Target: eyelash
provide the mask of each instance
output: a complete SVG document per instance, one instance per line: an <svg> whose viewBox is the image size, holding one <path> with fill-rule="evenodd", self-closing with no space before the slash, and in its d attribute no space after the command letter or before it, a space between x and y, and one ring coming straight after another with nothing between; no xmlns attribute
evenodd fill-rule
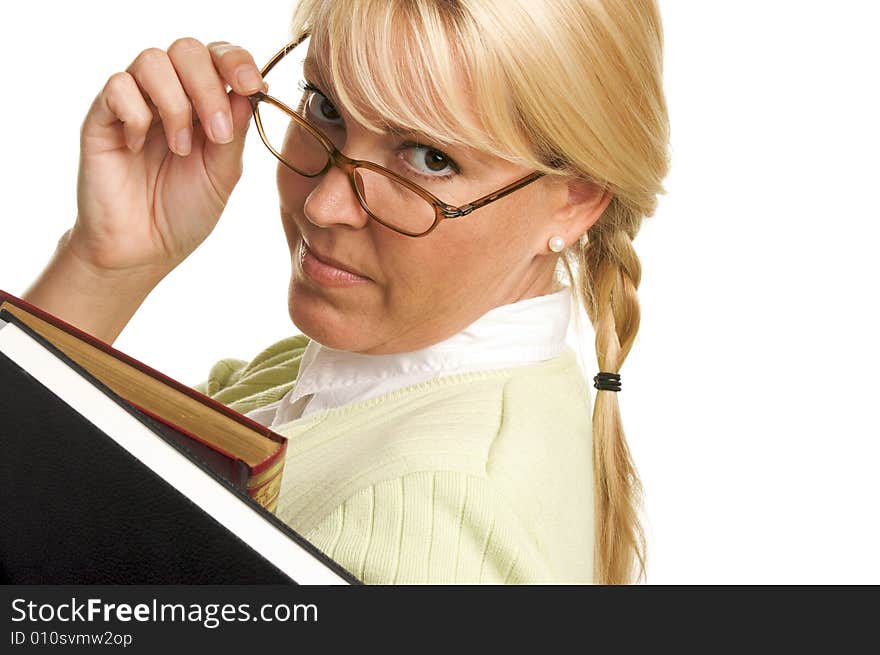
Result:
<svg viewBox="0 0 880 655"><path fill-rule="evenodd" d="M458 165L453 159L440 150L429 145L411 141L405 141L398 146L398 149L403 150L410 148L423 148L438 153L445 159L449 166L455 172L444 175L426 175L410 167L413 174L424 179L432 181L444 181L450 179L460 172ZM312 92L329 101L325 94L317 87L312 83L308 81L300 81L298 85L299 89L305 92Z"/></svg>

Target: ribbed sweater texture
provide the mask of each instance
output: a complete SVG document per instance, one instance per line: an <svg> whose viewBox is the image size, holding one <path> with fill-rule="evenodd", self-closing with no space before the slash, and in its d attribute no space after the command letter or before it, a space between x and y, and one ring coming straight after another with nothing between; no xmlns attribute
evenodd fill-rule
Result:
<svg viewBox="0 0 880 655"><path fill-rule="evenodd" d="M435 378L376 397L321 411L275 427L275 431L289 439L276 516L366 584L592 584L594 523L590 393L574 352L569 346L559 357L528 365ZM242 414L280 399L294 385L308 337L298 334L272 344L250 361L228 358L215 362L206 380L193 387Z"/></svg>

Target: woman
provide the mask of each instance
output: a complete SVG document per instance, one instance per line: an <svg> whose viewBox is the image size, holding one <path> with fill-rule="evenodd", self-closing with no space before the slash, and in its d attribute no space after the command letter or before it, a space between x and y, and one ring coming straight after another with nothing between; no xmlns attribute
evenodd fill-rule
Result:
<svg viewBox="0 0 880 655"><path fill-rule="evenodd" d="M279 159L277 178L283 225L293 259L288 312L301 334L264 348L252 361L221 360L198 388L290 438L277 515L365 582L626 583L645 575L645 543L637 515L640 484L626 446L618 407L619 371L638 331L640 264L631 244L643 217L653 214L668 166L668 121L662 87L662 31L655 1L575 0L550 3L475 0L402 2L301 0L292 18L295 41L310 33L299 99L278 98L312 128L284 114L280 135L269 127L280 106L263 94L289 83L279 68L262 78L249 52L228 43L178 39L167 50L145 49L125 72L111 76L83 122L77 220L25 299L112 343L150 291L209 235L239 178L244 137L255 107L263 140ZM591 420L589 389L564 337L572 288L583 303L596 331L597 395ZM371 162L351 170L349 158Z"/></svg>

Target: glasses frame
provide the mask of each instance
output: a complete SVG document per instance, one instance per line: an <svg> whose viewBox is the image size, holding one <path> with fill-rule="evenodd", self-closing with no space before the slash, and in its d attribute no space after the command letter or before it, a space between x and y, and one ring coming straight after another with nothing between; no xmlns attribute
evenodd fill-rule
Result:
<svg viewBox="0 0 880 655"><path fill-rule="evenodd" d="M543 176L544 172L536 171L491 193L463 205L457 207L444 202L422 187L392 171L374 162L350 158L337 149L331 140L315 127L282 102L268 94L259 91L248 96L260 137L267 147L280 162L298 174L310 178L317 177L327 172L331 166L335 165L345 172L360 205L371 218L386 227L405 236L422 237L433 231L442 220L462 217L529 184ZM434 221L427 230L420 232L410 232L389 224L378 217L369 210L358 186L355 174L356 168L364 168L390 178L420 196L433 206L435 213ZM329 156L327 163L321 171L312 175L305 174L296 169L277 152L266 137L259 114L258 107L260 102L268 102L288 114L319 141L327 151ZM263 78L286 55L304 41L311 34L307 32L277 52L261 70Z"/></svg>

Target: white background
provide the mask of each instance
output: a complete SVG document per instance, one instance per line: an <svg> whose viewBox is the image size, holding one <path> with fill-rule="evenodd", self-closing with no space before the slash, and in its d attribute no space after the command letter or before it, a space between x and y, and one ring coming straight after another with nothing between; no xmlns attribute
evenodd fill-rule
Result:
<svg viewBox="0 0 880 655"><path fill-rule="evenodd" d="M634 242L643 262L641 330L622 373L621 408L628 441L646 489L650 583L880 583L878 504L877 268L878 190L878 5L863 0L695 2L661 0L666 41L665 85L672 126L672 169L657 211ZM20 296L47 262L59 237L75 220L79 128L92 100L112 73L124 69L147 46L166 48L179 36L231 41L250 49L260 65L287 41L292 0L251 2L155 0L139 9L115 1L14 3L0 21L2 165L0 288ZM245 172L219 224L207 241L151 294L114 346L190 385L203 380L213 362L227 356L249 359L266 345L295 331L286 310L289 256L278 216L273 162L252 125L245 153ZM588 379L596 372L588 324L585 346Z"/></svg>

